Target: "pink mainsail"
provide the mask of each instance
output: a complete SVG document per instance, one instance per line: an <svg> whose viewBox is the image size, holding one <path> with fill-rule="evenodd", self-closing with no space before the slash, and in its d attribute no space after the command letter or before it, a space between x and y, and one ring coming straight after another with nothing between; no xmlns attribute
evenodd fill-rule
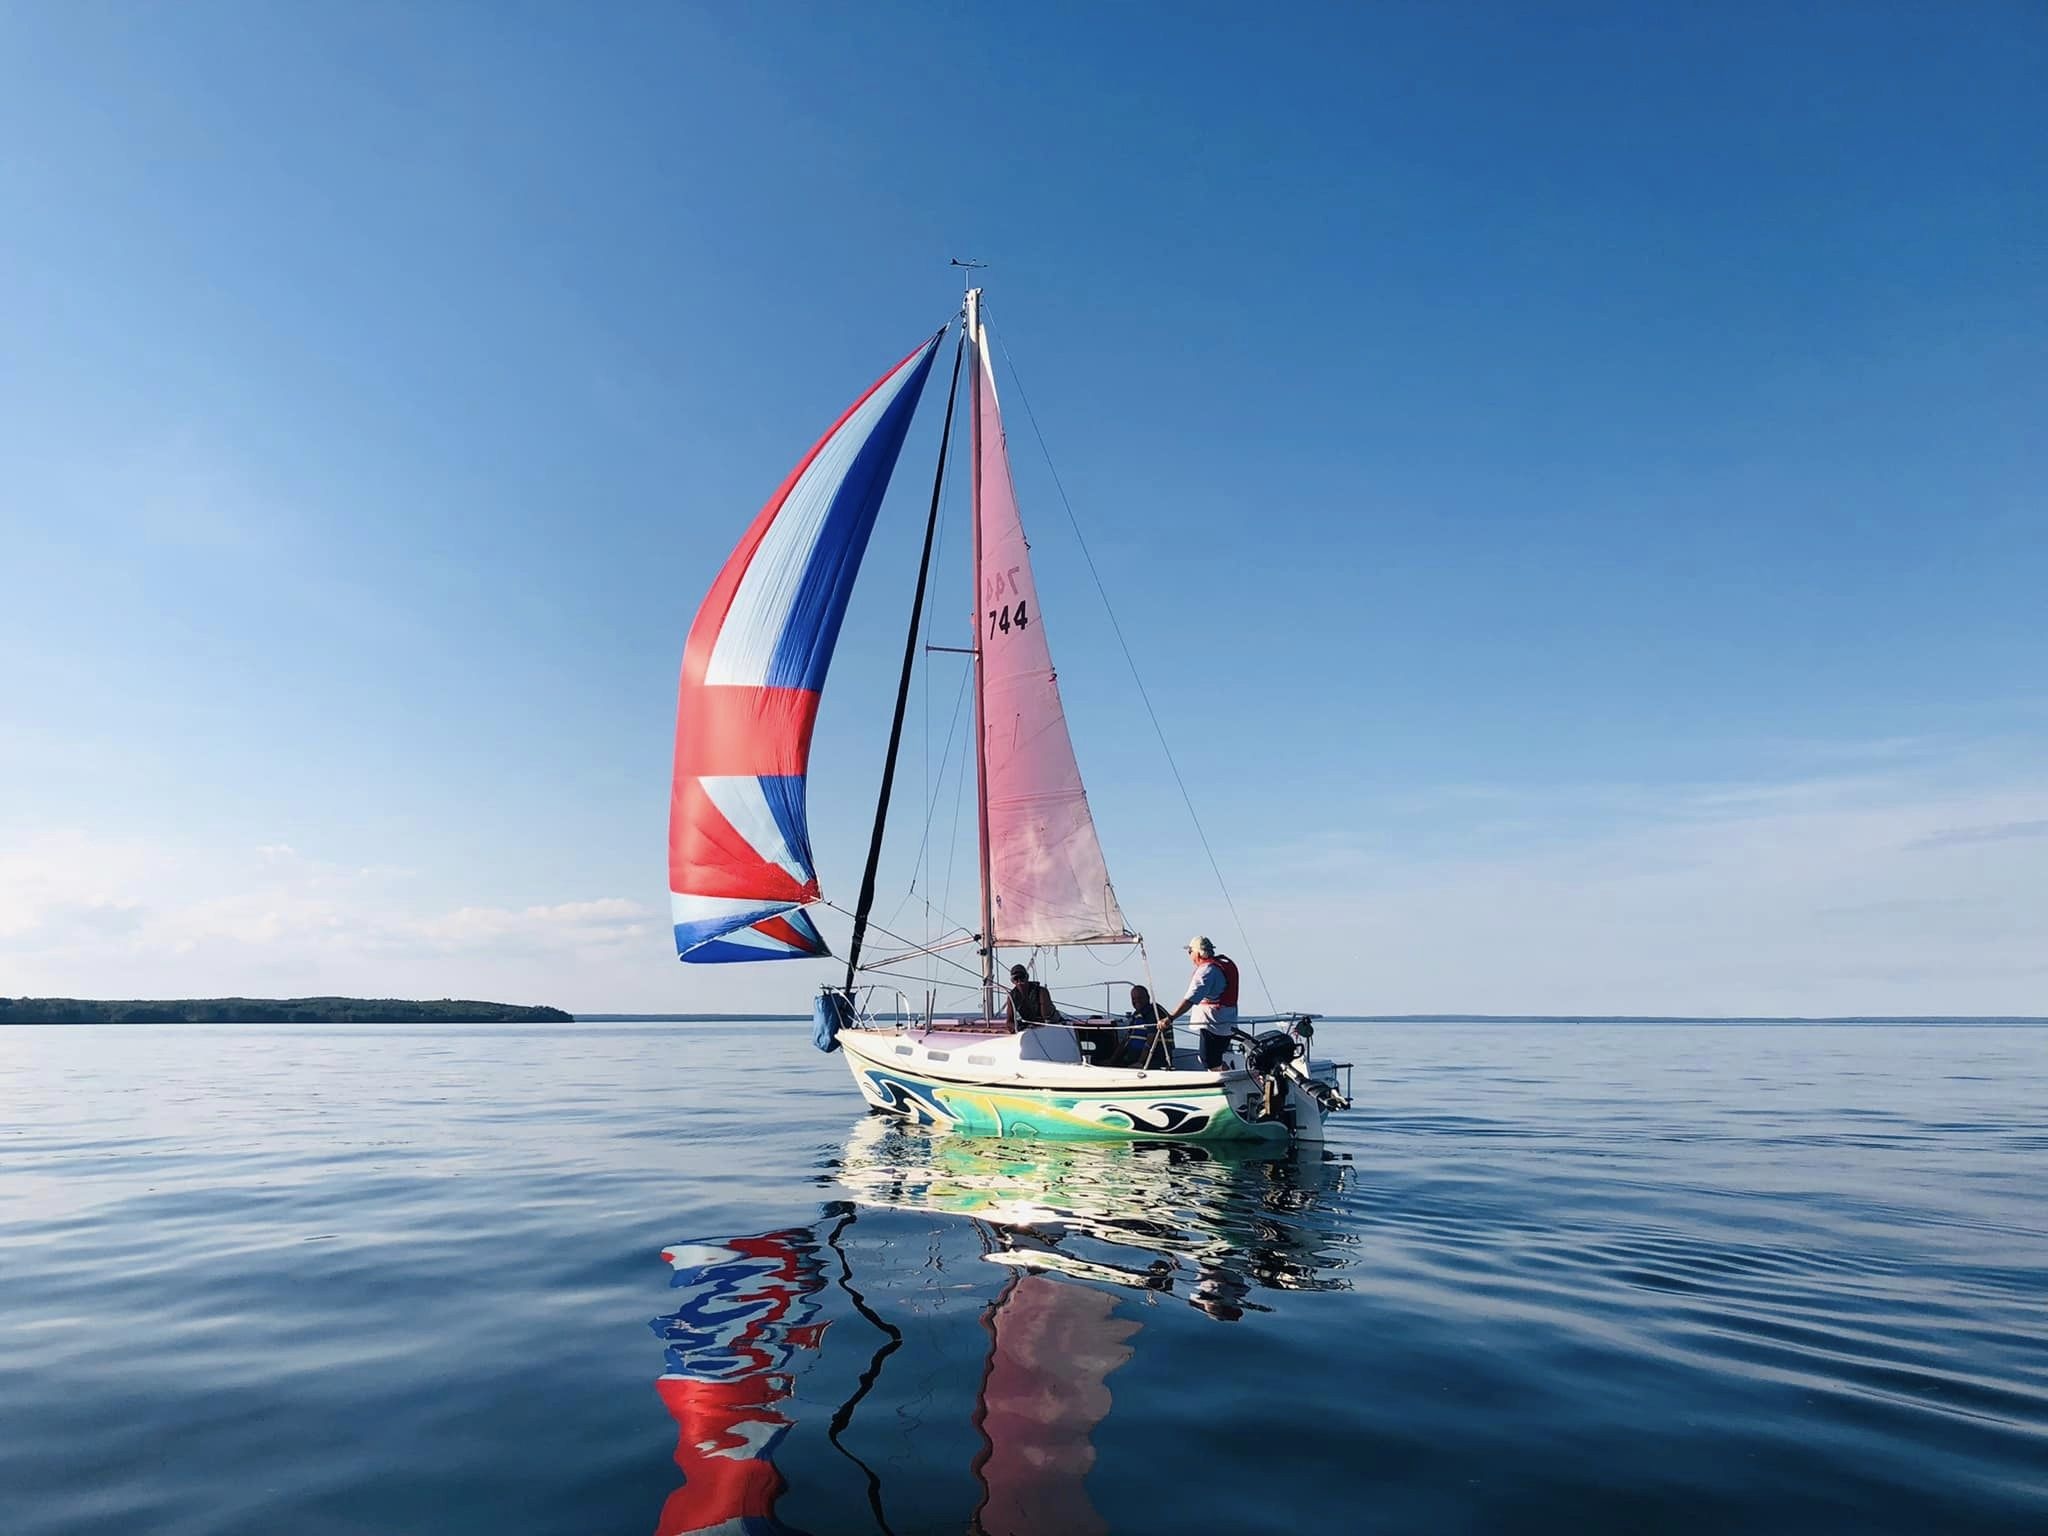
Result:
<svg viewBox="0 0 2048 1536"><path fill-rule="evenodd" d="M1115 897L1066 724L1010 472L984 327L975 338L979 379L979 548L977 630L981 657L989 876L995 945L1030 946L1129 940L1132 936Z"/></svg>

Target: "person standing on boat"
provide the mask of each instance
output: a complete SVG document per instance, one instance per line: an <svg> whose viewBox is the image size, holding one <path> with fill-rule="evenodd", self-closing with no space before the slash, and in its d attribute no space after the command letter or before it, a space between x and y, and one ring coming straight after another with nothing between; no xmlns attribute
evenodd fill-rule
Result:
<svg viewBox="0 0 2048 1536"><path fill-rule="evenodd" d="M1236 964L1225 955L1219 955L1208 936L1196 935L1186 947L1194 969L1186 995L1169 1013L1164 1023L1168 1028L1184 1014L1198 1027L1203 1069L1220 1070L1237 1022L1239 981Z"/></svg>
<svg viewBox="0 0 2048 1536"><path fill-rule="evenodd" d="M1020 964L1011 966L1007 1008L1007 1017L1012 1033L1043 1024L1060 1024L1065 1022L1054 1003L1049 990L1043 983L1032 979L1026 967Z"/></svg>

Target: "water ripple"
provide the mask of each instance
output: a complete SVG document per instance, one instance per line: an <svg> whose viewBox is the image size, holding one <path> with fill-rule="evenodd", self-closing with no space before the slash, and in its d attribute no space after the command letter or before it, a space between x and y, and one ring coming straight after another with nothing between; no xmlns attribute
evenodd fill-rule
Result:
<svg viewBox="0 0 2048 1536"><path fill-rule="evenodd" d="M858 1115L841 1064L809 1053L800 1026L535 1028L17 1029L0 1034L0 1286L0 1527L13 1536L82 1532L685 1532L745 1518L756 1531L1282 1531L1308 1520L1379 1531L2040 1531L2048 1528L2048 1192L2048 1030L1328 1027L1358 1069L1360 1107L1324 1151L1276 1156L939 1138Z"/></svg>

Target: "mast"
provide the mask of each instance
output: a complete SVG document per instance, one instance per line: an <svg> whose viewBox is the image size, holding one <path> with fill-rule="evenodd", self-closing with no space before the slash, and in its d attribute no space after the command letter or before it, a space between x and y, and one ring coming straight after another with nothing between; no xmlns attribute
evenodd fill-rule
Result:
<svg viewBox="0 0 2048 1536"><path fill-rule="evenodd" d="M973 648L980 895L983 1019L995 1017L996 965L986 749L986 716L984 680L984 637L980 623L983 477L982 404L985 346L980 314L981 289L973 287L966 292L966 332L975 353L971 383L972 536L970 622L975 639Z"/></svg>

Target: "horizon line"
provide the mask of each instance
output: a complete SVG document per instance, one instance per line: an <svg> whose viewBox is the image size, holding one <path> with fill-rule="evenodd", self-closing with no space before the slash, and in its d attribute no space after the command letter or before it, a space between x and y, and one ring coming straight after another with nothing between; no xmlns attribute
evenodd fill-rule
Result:
<svg viewBox="0 0 2048 1536"><path fill-rule="evenodd" d="M1768 1015L1518 1014L1434 1013L1374 1015L1318 1014L1318 1021L1337 1023L1561 1023L1730 1024L1989 1024L2048 1025L2048 1015ZM567 1009L577 1022L683 1021L688 1022L807 1022L811 1014L725 1011L670 1012L585 1012ZM894 1013L875 1017L899 1018L908 1016Z"/></svg>

